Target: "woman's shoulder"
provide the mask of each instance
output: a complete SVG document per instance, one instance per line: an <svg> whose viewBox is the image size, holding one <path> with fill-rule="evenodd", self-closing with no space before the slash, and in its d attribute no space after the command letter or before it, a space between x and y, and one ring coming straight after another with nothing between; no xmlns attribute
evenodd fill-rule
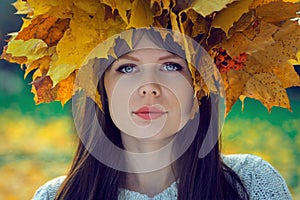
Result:
<svg viewBox="0 0 300 200"><path fill-rule="evenodd" d="M43 185L36 191L32 200L54 200L55 196L57 192L57 191L64 180L65 178L65 176L61 176L56 178L55 178L47 182Z"/></svg>
<svg viewBox="0 0 300 200"><path fill-rule="evenodd" d="M270 164L268 162L257 156L249 154L234 154L232 155L222 155L222 159L226 165L236 172L244 184L250 196L250 199L291 199L291 195L285 182L285 181L278 171Z"/></svg>

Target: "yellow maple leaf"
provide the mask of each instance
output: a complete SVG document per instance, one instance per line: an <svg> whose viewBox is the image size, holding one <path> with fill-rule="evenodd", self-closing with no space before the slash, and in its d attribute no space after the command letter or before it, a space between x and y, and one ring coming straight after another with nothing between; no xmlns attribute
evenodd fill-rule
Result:
<svg viewBox="0 0 300 200"><path fill-rule="evenodd" d="M216 15L212 23L212 26L216 28L220 28L224 30L227 35L229 30L232 26L233 26L234 22L238 21L238 20L244 13L248 12L249 8L249 6L252 2L252 0L241 0L243 1L234 2L227 6L227 8L222 10L216 14Z"/></svg>
<svg viewBox="0 0 300 200"><path fill-rule="evenodd" d="M172 30L177 31L181 30L179 28L179 27L177 19L177 15L172 11L170 13L170 21L172 26Z"/></svg>
<svg viewBox="0 0 300 200"><path fill-rule="evenodd" d="M55 0L42 1L36 0L27 0L27 1L32 9L34 10L34 15L39 15L47 13L51 8L53 6L57 6L57 2L59 1Z"/></svg>
<svg viewBox="0 0 300 200"><path fill-rule="evenodd" d="M113 58L117 59L117 56L115 52L113 47L115 46L115 40L118 38L123 39L128 44L129 48L133 49L132 48L132 40L133 30L131 29L127 30L122 32L123 33L117 34L100 43L92 50L90 52L84 59L82 66L87 64L91 59L98 58L107 58L110 56L115 57Z"/></svg>
<svg viewBox="0 0 300 200"><path fill-rule="evenodd" d="M247 29L241 32L239 31L233 34L230 38L223 41L218 45L221 46L227 50L231 56L236 56L240 54L242 52L246 52L247 54L251 54L260 50L264 50L266 46L267 46L275 42L272 36L279 28L276 26L272 24L261 21L257 27L255 28L250 24Z"/></svg>
<svg viewBox="0 0 300 200"><path fill-rule="evenodd" d="M300 29L298 25L293 23L286 23L285 25L281 27L279 31L278 31L274 34L273 39L276 42L266 46L264 50L253 53L252 56L261 63L263 68L272 68L278 66L286 65L286 64L290 58L294 58L297 53L300 49L300 40L295 40L295 38L300 38Z"/></svg>
<svg viewBox="0 0 300 200"><path fill-rule="evenodd" d="M29 62L36 60L49 54L48 53L47 47L48 48L47 44L42 40L38 39L31 39L26 41L22 40L14 40L9 42L8 47L6 52L12 54L13 57L18 57L25 56Z"/></svg>
<svg viewBox="0 0 300 200"><path fill-rule="evenodd" d="M283 86L281 82L275 75L276 74L268 73L260 73L250 76L246 84L245 89L242 94L248 97L256 99L263 103L264 106L270 111L273 106L279 106L283 108L291 109L288 97L286 91Z"/></svg>
<svg viewBox="0 0 300 200"><path fill-rule="evenodd" d="M31 91L34 95L34 99L37 105L38 104L45 102L60 101L63 106L72 96L74 92L73 89L74 89L75 73L76 72L74 72L64 80L63 80L58 84L54 87L53 88L53 83L50 77L48 76L41 77L37 75L35 79L32 83L32 89Z"/></svg>
<svg viewBox="0 0 300 200"><path fill-rule="evenodd" d="M74 86L76 74L74 71L73 73L64 80L63 80L57 85L58 89L56 95L56 101L60 101L63 106L68 100L72 98L73 94L75 93L74 88L75 90Z"/></svg>
<svg viewBox="0 0 300 200"><path fill-rule="evenodd" d="M35 18L31 20L30 19L30 24L25 27L22 27L22 29L18 34L15 39L17 40L19 39L26 40L34 38L38 39L42 39L49 46L55 46L64 34L65 30L69 28L69 19L60 19L52 16L46 15L40 15Z"/></svg>
<svg viewBox="0 0 300 200"><path fill-rule="evenodd" d="M3 51L0 57L0 59L4 59L8 61L9 62L13 63L17 63L21 65L21 68L23 68L23 64L27 63L27 57L25 56L20 56L16 57L12 56L12 54L11 53L7 53L7 49L8 45L6 45L5 47L4 45Z"/></svg>
<svg viewBox="0 0 300 200"><path fill-rule="evenodd" d="M82 9L83 10L90 15L95 15L96 11L97 12L99 4L99 0L73 0L74 5L78 8Z"/></svg>
<svg viewBox="0 0 300 200"><path fill-rule="evenodd" d="M296 60L294 59L290 59L289 62L293 65L300 65L300 50L299 50L296 55Z"/></svg>
<svg viewBox="0 0 300 200"><path fill-rule="evenodd" d="M183 31L184 29L185 34L186 34L193 38L198 36L200 34L204 34L208 32L209 28L209 24L205 18L193 9L186 9L179 13L180 19L180 26ZM183 14L186 14L186 17L183 17Z"/></svg>
<svg viewBox="0 0 300 200"><path fill-rule="evenodd" d="M226 92L225 101L226 99L226 106L225 115L227 115L231 109L232 107L242 94L245 87L246 82L249 77L249 74L245 73L243 72L245 71L230 70L226 73L222 73L221 75L223 80L225 92Z"/></svg>
<svg viewBox="0 0 300 200"><path fill-rule="evenodd" d="M48 14L52 16L54 16L58 18L68 18L72 17L72 9L74 6L74 1L72 0L66 0L62 1L54 0L45 1L35 0L27 0L27 1L32 9L33 7L34 12L34 16L42 15L44 14ZM84 3L84 0L80 0L83 1Z"/></svg>
<svg viewBox="0 0 300 200"><path fill-rule="evenodd" d="M23 23L21 29L20 27L20 31L21 31L25 28L29 26L31 23L31 19L23 18L22 19Z"/></svg>
<svg viewBox="0 0 300 200"><path fill-rule="evenodd" d="M235 1L237 0L224 0L212 1L202 0L192 1L191 8L192 8L204 17L205 17L213 13L221 10L227 7L225 6Z"/></svg>
<svg viewBox="0 0 300 200"><path fill-rule="evenodd" d="M285 87L298 86L300 78L291 65L286 62L292 57L291 63L299 64L299 41L294 39L300 37L299 27L290 24L288 19L294 16L299 5L295 4L296 0L248 0L192 1L156 0L126 0L121 2L117 0L67 0L63 1L53 0L46 1L34 0L21 1L17 0L15 6L19 12L25 13L32 12L27 15L32 20L26 20L17 37L12 37L7 48L3 52L2 57L12 62L25 63L27 67L25 72L25 76L30 72L35 70L33 77L36 102L48 102L59 99L63 104L72 96L71 85L73 85L75 72L91 58L105 58L109 55L114 56L113 47L115 43L114 37L106 41L106 39L129 28L156 26L164 28L171 24L173 30L179 30L183 33L197 39L200 43L205 45L208 50L218 44L227 50L231 56L238 55L243 52L250 54L243 70L231 70L221 75L225 82L227 113L238 98L242 100L246 97L257 98L269 109L277 105L289 108L289 104L284 95ZM173 39L184 47L192 46L190 42L178 36ZM201 93L201 80L193 74L195 89ZM131 46L132 35L120 36ZM189 62L194 50L190 48L186 53ZM40 43L31 39L39 39L47 45ZM168 34L161 31L162 37L165 38ZM100 99L100 94L96 94L95 101ZM248 12L249 5L252 10ZM273 83L280 84L275 87ZM99 106L102 102L96 102ZM281 21L287 22L282 25ZM192 66L189 66L192 72Z"/></svg>
<svg viewBox="0 0 300 200"><path fill-rule="evenodd" d="M151 7L153 7L154 3L157 3L158 5L162 5L162 9L169 10L170 9L169 5L170 6L172 0L151 0L150 3Z"/></svg>
<svg viewBox="0 0 300 200"><path fill-rule="evenodd" d="M300 37L300 29L296 24L288 23L281 27L274 26L261 20L260 25L260 31L251 36L250 32L246 29L243 33L243 38L239 32L238 34L239 38L235 33L230 39L237 39L231 45L227 44L227 47L235 54L241 51L248 51L250 45L251 53L245 63L246 66L238 72L230 72L223 76L226 90L226 106L230 108L240 95L256 99L262 102L267 108L269 110L274 106L278 106L290 109L289 101L286 93L285 88L295 86L300 86L300 78L291 65L286 62L299 51L300 41L293 39ZM271 42L263 43L264 39ZM239 73L235 78L233 74ZM251 41L250 43L245 40L245 38ZM251 47L251 43L256 45ZM259 47L264 44L264 48Z"/></svg>
<svg viewBox="0 0 300 200"><path fill-rule="evenodd" d="M87 63L79 69L76 75L75 84L76 88L82 89L88 97L89 97L101 108L102 108L101 97L100 99L100 94L97 88L98 86L98 74L95 73L95 71L99 71L99 69L94 69L101 65L99 61L101 60L99 59L89 59Z"/></svg>
<svg viewBox="0 0 300 200"><path fill-rule="evenodd" d="M272 70L275 75L277 76L282 83L284 88L286 88L300 86L300 77L296 71L295 72L294 66L289 63L284 63L284 64L276 66L274 66Z"/></svg>
<svg viewBox="0 0 300 200"><path fill-rule="evenodd" d="M78 7L74 5L74 1L72 0L65 0L63 1L57 1L57 4L54 6L51 5L51 8L44 14L46 14L59 18L64 18L62 19L68 18L72 18L73 11L72 13L72 11L74 7ZM80 1L84 1L86 0L82 0Z"/></svg>
<svg viewBox="0 0 300 200"><path fill-rule="evenodd" d="M297 16L295 12L299 11L299 4L292 3L288 2L271 2L273 3L266 4L256 8L255 11L257 16L263 20L267 22L268 22L280 25L282 22L283 21L289 20L294 17Z"/></svg>
<svg viewBox="0 0 300 200"><path fill-rule="evenodd" d="M127 28L131 28L132 27L136 28L149 27L153 22L153 16L154 16L150 5L150 1L144 0L134 0L132 4L131 13L130 19Z"/></svg>
<svg viewBox="0 0 300 200"><path fill-rule="evenodd" d="M128 24L128 18L127 13L130 9L131 10L132 5L130 0L124 0L121 2L120 2L117 0L100 0L100 2L107 5L112 8L113 13L116 9L117 10L119 14L125 23Z"/></svg>
<svg viewBox="0 0 300 200"><path fill-rule="evenodd" d="M47 73L50 66L51 57L49 56L45 56L32 62L27 64L26 66L25 75L24 73L24 78L26 78L28 74L32 71L36 69L39 69L40 73L41 76L45 76Z"/></svg>
<svg viewBox="0 0 300 200"><path fill-rule="evenodd" d="M18 0L12 4L17 10L18 11L14 14L27 14L33 12L33 10L29 5L27 1Z"/></svg>
<svg viewBox="0 0 300 200"><path fill-rule="evenodd" d="M98 44L102 42L106 39L114 35L119 33L124 30L126 25L120 17L117 17L105 20L107 10L105 10L105 6L99 3L98 10L93 18L91 19L88 13L83 10L78 8L74 8L74 16L71 20L70 25L70 29L67 30L64 35L59 42L56 47L57 57L52 59L52 63L47 75L51 77L54 86L60 81L67 78L74 70L80 68L85 61L86 57ZM112 25L116 28L111 28Z"/></svg>
<svg viewBox="0 0 300 200"><path fill-rule="evenodd" d="M253 0L253 2L250 7L250 8L254 9L260 6L271 3L272 2L278 2L278 0ZM282 2L286 2L297 3L300 1L298 0L281 0Z"/></svg>
<svg viewBox="0 0 300 200"><path fill-rule="evenodd" d="M251 25L253 26L256 19L258 23L259 21L255 15L255 11L253 10L252 10L248 12L243 14L238 21L234 22L234 25L230 28L228 32L228 36L231 37L234 33L238 32L242 32L246 30Z"/></svg>

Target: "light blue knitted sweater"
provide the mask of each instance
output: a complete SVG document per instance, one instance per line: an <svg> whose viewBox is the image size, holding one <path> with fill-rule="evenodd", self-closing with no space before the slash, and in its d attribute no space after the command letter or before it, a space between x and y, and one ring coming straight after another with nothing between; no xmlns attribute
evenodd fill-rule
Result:
<svg viewBox="0 0 300 200"><path fill-rule="evenodd" d="M223 156L224 163L237 173L243 182L249 194L251 200L292 200L291 195L284 180L280 174L268 163L259 157L252 155L246 154L244 155L238 154L236 155L229 155ZM120 189L119 200L177 200L177 187L175 182L162 192L158 194L153 197L149 197L145 194L141 194L137 192L124 189ZM33 200L53 200L58 189L65 177L63 176L52 180L48 182L39 188L34 195Z"/></svg>

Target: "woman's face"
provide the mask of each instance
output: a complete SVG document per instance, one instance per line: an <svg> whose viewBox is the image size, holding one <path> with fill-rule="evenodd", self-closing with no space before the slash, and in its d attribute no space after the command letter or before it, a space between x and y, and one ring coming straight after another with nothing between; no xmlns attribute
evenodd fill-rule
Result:
<svg viewBox="0 0 300 200"><path fill-rule="evenodd" d="M191 76L186 61L180 57L167 51L153 48L143 48L131 52L121 57L112 64L105 73L104 80L104 84L107 95L110 114L113 121L118 128L124 133L137 138L158 139L166 138L172 136L184 126L194 113L192 111L194 106L198 108L194 100L194 94Z"/></svg>

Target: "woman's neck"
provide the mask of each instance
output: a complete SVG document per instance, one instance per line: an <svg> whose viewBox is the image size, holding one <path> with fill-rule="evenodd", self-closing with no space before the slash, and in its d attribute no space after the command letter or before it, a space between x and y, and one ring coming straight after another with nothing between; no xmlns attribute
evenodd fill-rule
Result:
<svg viewBox="0 0 300 200"><path fill-rule="evenodd" d="M160 153L160 149L172 142L173 137L166 138L157 140L145 139L140 139L130 136L126 134L122 133L121 135L123 144L125 149L130 152L136 153L140 155L145 155L142 161L133 159L135 158L129 157L126 159L129 164L131 169L134 169L138 173L127 173L126 178L126 188L130 190L138 192L142 194L147 194L150 198L157 194L160 193L167 188L176 180L174 172L171 165L172 161L172 145L168 145L170 146L169 150L165 150ZM149 167L149 170L146 172L143 171L143 166ZM162 167L157 168L163 163L167 163ZM153 155L151 152L159 152ZM142 169L143 173L139 173L140 169Z"/></svg>
<svg viewBox="0 0 300 200"><path fill-rule="evenodd" d="M174 137L174 135L172 136L161 139L143 138L137 138L124 133L121 133L121 137L124 148L128 151L138 153L148 153L156 151L164 147L170 143Z"/></svg>
<svg viewBox="0 0 300 200"><path fill-rule="evenodd" d="M172 166L168 166L168 167L152 172L144 173L128 173L126 176L126 189L127 189L138 192L142 194L146 194L150 197L156 196L155 195L160 193L171 185L176 179L171 167Z"/></svg>

